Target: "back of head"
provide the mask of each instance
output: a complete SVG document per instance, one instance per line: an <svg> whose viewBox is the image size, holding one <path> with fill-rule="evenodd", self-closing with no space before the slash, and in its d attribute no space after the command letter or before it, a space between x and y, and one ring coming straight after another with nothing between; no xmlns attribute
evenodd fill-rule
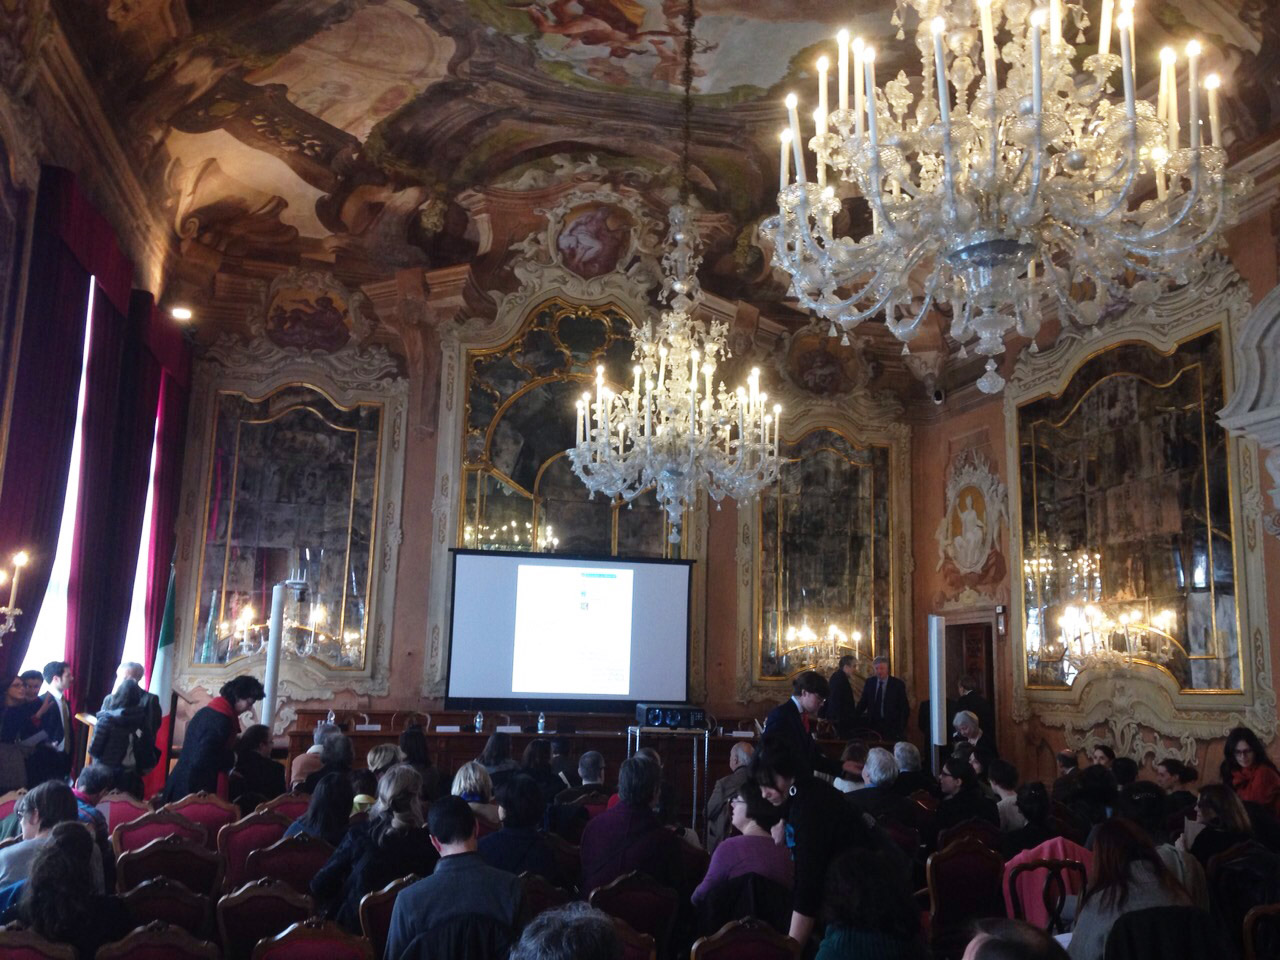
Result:
<svg viewBox="0 0 1280 960"><path fill-rule="evenodd" d="M451 787L451 795L460 797L465 796L475 798L475 802L482 802L486 803L491 800L493 792L492 780L484 766L479 761L469 761L460 767L454 777Z"/></svg>
<svg viewBox="0 0 1280 960"><path fill-rule="evenodd" d="M921 770L922 764L920 753L915 745L906 741L898 741L894 746L893 753L900 772L917 772Z"/></svg>
<svg viewBox="0 0 1280 960"><path fill-rule="evenodd" d="M503 782L497 792L497 801L502 811L504 826L512 828L536 828L542 821L546 806L541 789L533 778L524 774L519 774Z"/></svg>
<svg viewBox="0 0 1280 960"><path fill-rule="evenodd" d="M130 677L121 681L110 695L106 698L105 705L107 709L125 709L137 706L140 702L142 691L137 682Z"/></svg>
<svg viewBox="0 0 1280 960"><path fill-rule="evenodd" d="M1068 960L1068 953L1047 931L1024 921L1008 919L979 920L975 925L977 932L964 955L964 960Z"/></svg>
<svg viewBox="0 0 1280 960"><path fill-rule="evenodd" d="M21 813L34 815L41 831L46 831L60 823L78 820L78 809L75 797L70 787L59 781L46 781L28 791L19 801L16 809Z"/></svg>
<svg viewBox="0 0 1280 960"><path fill-rule="evenodd" d="M325 738L321 745L321 760L324 765L340 769L350 769L354 760L354 751L352 743L349 737L342 733L333 733Z"/></svg>
<svg viewBox="0 0 1280 960"><path fill-rule="evenodd" d="M87 796L97 796L110 790L115 780L115 774L111 768L105 765L97 763L90 763L81 770L76 782L76 789Z"/></svg>
<svg viewBox="0 0 1280 960"><path fill-rule="evenodd" d="M271 733L268 727L262 724L253 724L244 729L237 740L235 750L238 757L247 754L257 752L263 746L269 743L271 739Z"/></svg>
<svg viewBox="0 0 1280 960"><path fill-rule="evenodd" d="M397 745L388 743L375 745L369 750L366 760L368 769L380 774L390 767L402 762L406 759Z"/></svg>
<svg viewBox="0 0 1280 960"><path fill-rule="evenodd" d="M648 807L653 804L661 778L661 768L646 756L636 755L625 760L619 770L618 792L621 800L630 805L640 807Z"/></svg>
<svg viewBox="0 0 1280 960"><path fill-rule="evenodd" d="M1156 843L1163 843L1167 838L1167 829L1165 823L1167 819L1166 798L1158 786L1150 781L1137 781L1120 790L1117 802L1116 813L1140 826Z"/></svg>
<svg viewBox="0 0 1280 960"><path fill-rule="evenodd" d="M740 741L733 744L730 751L730 764L739 767L748 765L750 762L754 753L754 748L751 744Z"/></svg>
<svg viewBox="0 0 1280 960"><path fill-rule="evenodd" d="M1133 783L1137 780L1138 768L1136 761L1129 757L1118 757L1113 761L1110 769L1119 787L1123 787Z"/></svg>
<svg viewBox="0 0 1280 960"><path fill-rule="evenodd" d="M789 743L775 737L767 736L762 740L760 748L755 752L750 765L750 777L758 786L774 788L779 778L785 781L793 781L799 778L803 772L799 761Z"/></svg>
<svg viewBox="0 0 1280 960"><path fill-rule="evenodd" d="M430 834L442 845L461 843L469 839L474 835L476 828L475 816L467 802L456 796L450 796L441 799L432 804L429 813L428 826Z"/></svg>
<svg viewBox="0 0 1280 960"><path fill-rule="evenodd" d="M551 752L553 757L569 757L571 750L570 741L565 737L561 736L551 738Z"/></svg>
<svg viewBox="0 0 1280 960"><path fill-rule="evenodd" d="M864 781L871 786L891 785L897 778L898 774L897 764L892 754L887 750L881 747L874 747L868 752L863 771Z"/></svg>
<svg viewBox="0 0 1280 960"><path fill-rule="evenodd" d="M1156 766L1164 768L1167 773L1175 778L1181 786L1195 782L1198 778L1198 770L1174 758L1167 758L1158 762Z"/></svg>
<svg viewBox="0 0 1280 960"><path fill-rule="evenodd" d="M489 737L478 761L486 767L498 766L511 758L511 741L509 733L493 732Z"/></svg>
<svg viewBox="0 0 1280 960"><path fill-rule="evenodd" d="M355 792L351 779L339 772L331 772L321 778L314 789L306 812L301 819L311 831L326 837L340 832L350 818Z"/></svg>
<svg viewBox="0 0 1280 960"><path fill-rule="evenodd" d="M1168 889L1179 889L1177 884L1157 852L1151 840L1138 825L1124 818L1113 817L1099 824L1093 835L1093 867L1086 899L1099 897L1104 908L1123 908L1128 896L1132 870L1135 866L1144 865Z"/></svg>
<svg viewBox="0 0 1280 960"><path fill-rule="evenodd" d="M545 770L550 768L552 754L550 741L544 738L533 738L526 747L522 755L522 767L528 770Z"/></svg>
<svg viewBox="0 0 1280 960"><path fill-rule="evenodd" d="M426 766L431 764L427 739L421 726L415 724L405 728L399 738L399 746L405 761L412 764Z"/></svg>
<svg viewBox="0 0 1280 960"><path fill-rule="evenodd" d="M842 751L841 758L841 763L850 762L861 764L865 764L869 754L869 750L866 744L860 740L854 740L848 742Z"/></svg>
<svg viewBox="0 0 1280 960"><path fill-rule="evenodd" d="M1017 789L1018 781L1018 771L1012 763L999 758L994 758L989 761L986 767L989 780L995 786L1005 790L1012 791Z"/></svg>
<svg viewBox="0 0 1280 960"><path fill-rule="evenodd" d="M371 830L376 840L380 840L386 833L402 831L420 827L423 822L421 803L422 778L418 771L408 764L399 764L388 769L379 780L376 804L370 811Z"/></svg>
<svg viewBox="0 0 1280 960"><path fill-rule="evenodd" d="M920 918L906 873L901 867L898 859L885 852L853 847L838 857L829 871L824 906L824 915L828 923L854 930L879 932L899 941L911 941L920 934Z"/></svg>
<svg viewBox="0 0 1280 960"><path fill-rule="evenodd" d="M584 783L603 783L605 764L603 755L599 751L591 750L583 753L579 759L578 768L579 775Z"/></svg>
<svg viewBox="0 0 1280 960"><path fill-rule="evenodd" d="M266 693L260 681L255 677L248 675L240 675L229 681L220 688L219 695L234 707L238 700L246 700L252 703L263 699Z"/></svg>
<svg viewBox="0 0 1280 960"><path fill-rule="evenodd" d="M966 674L961 676L957 682L958 687L962 694L976 691L978 688L976 679L971 675Z"/></svg>
<svg viewBox="0 0 1280 960"><path fill-rule="evenodd" d="M829 685L827 679L816 671L808 670L800 673L793 680L793 695L798 697L804 693L812 693L824 698L829 695Z"/></svg>
<svg viewBox="0 0 1280 960"><path fill-rule="evenodd" d="M510 954L510 960L622 960L622 945L616 933L612 919L606 914L581 902L543 911L526 926L519 941Z"/></svg>
<svg viewBox="0 0 1280 960"><path fill-rule="evenodd" d="M1051 802L1049 794L1043 783L1033 781L1018 787L1015 804L1029 824L1043 827L1047 826L1051 811Z"/></svg>
<svg viewBox="0 0 1280 960"><path fill-rule="evenodd" d="M1101 806L1109 806L1114 803L1118 788L1115 777L1111 770L1103 766L1095 764L1084 769L1080 776L1080 799Z"/></svg>
<svg viewBox="0 0 1280 960"><path fill-rule="evenodd" d="M332 734L341 732L339 728L336 724L322 721L317 723L313 731L313 743L316 745L321 745L326 737Z"/></svg>
<svg viewBox="0 0 1280 960"><path fill-rule="evenodd" d="M1222 784L1208 784L1201 789L1197 802L1197 808L1202 811L1207 820L1230 832L1240 834L1252 834L1252 826L1248 813L1235 791Z"/></svg>
<svg viewBox="0 0 1280 960"><path fill-rule="evenodd" d="M1077 753L1070 750L1063 750L1057 754L1057 762L1059 769L1064 771L1075 770L1079 768L1079 759Z"/></svg>
<svg viewBox="0 0 1280 960"><path fill-rule="evenodd" d="M94 842L88 830L80 823L64 822L54 828L50 841L39 850L33 859L27 881L21 893L19 915L41 936L50 940L65 942L80 932L85 921L85 907L94 892L91 879L90 861Z"/></svg>

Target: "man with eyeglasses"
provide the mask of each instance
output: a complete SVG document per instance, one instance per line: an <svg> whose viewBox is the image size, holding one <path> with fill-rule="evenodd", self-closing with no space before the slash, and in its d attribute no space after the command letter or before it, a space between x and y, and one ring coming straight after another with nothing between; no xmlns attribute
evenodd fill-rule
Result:
<svg viewBox="0 0 1280 960"><path fill-rule="evenodd" d="M798 674L793 680L793 695L769 713L764 724L763 737L776 739L785 743L805 769L822 772L834 777L840 774L839 765L822 754L814 739L817 723L817 714L828 696L829 688L826 678L816 671L809 670Z"/></svg>

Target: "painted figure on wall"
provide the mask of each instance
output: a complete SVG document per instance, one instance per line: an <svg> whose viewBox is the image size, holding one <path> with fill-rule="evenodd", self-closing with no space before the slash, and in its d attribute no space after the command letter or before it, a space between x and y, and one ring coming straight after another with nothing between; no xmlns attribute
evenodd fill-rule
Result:
<svg viewBox="0 0 1280 960"><path fill-rule="evenodd" d="M556 240L557 250L565 266L586 280L612 272L617 266L626 250L631 232L631 222L624 212L607 205L593 205L571 212Z"/></svg>

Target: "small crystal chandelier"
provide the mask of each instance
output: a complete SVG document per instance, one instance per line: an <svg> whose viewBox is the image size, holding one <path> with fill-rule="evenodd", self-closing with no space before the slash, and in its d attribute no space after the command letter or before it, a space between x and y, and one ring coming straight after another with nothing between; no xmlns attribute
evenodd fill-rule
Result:
<svg viewBox="0 0 1280 960"><path fill-rule="evenodd" d="M767 394L759 389L759 369L752 369L747 385L731 392L715 380L718 361L729 356L726 323L715 321L709 325L693 317L702 294L696 275L700 262L693 209L688 204L694 8L690 0L685 9L684 118L681 166L681 202L670 208L661 301L667 305L656 325L651 319L636 329L632 389L617 394L606 385L604 366L597 367L594 400L588 391L577 403L576 446L567 451L574 472L592 492L629 502L650 489L669 517L671 543L679 542L683 512L702 488L717 502L727 495L737 500L751 499L778 478L780 406L769 408Z"/></svg>
<svg viewBox="0 0 1280 960"><path fill-rule="evenodd" d="M1063 325L1092 326L1129 283L1186 283L1232 218L1235 199L1249 187L1245 179L1226 176L1219 117L1217 74L1200 79L1201 46L1194 39L1185 48L1189 128L1181 131L1176 51L1162 52L1159 103L1135 99L1134 0L1121 0L1117 17L1111 0L1102 0L1096 52L1076 64L1076 51L1064 36L1064 10L1069 10L1079 44L1090 26L1083 5L1054 0L1035 10L1030 0L905 0L919 15L917 43L923 74L917 98L904 71L878 89L875 50L842 30L837 36L837 110L828 109L828 59L819 59L816 134L807 141L817 161L810 181L796 97L788 95L789 128L782 132L779 213L761 226L774 243L774 264L787 272L800 307L846 331L877 314L903 344L913 339L934 304L950 307L952 339L989 358L978 388L993 394L1005 385L995 366L1010 331L1033 342L1040 327L1042 302L1052 302ZM865 237L836 236L834 223L845 197L863 196L871 209L873 231ZM1201 100L1207 94L1209 142L1201 137ZM1113 95L1112 78L1119 69L1122 96ZM1112 53L1113 19L1120 53ZM900 25L903 0L893 22Z"/></svg>

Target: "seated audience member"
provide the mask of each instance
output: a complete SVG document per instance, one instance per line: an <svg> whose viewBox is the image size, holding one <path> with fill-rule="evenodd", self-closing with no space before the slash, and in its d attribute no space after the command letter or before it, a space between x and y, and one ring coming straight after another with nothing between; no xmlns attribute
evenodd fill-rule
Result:
<svg viewBox="0 0 1280 960"><path fill-rule="evenodd" d="M1077 815L1095 826L1111 816L1118 792L1115 777L1107 766L1095 763L1082 771L1074 800L1068 804Z"/></svg>
<svg viewBox="0 0 1280 960"><path fill-rule="evenodd" d="M1091 760L1093 765L1100 766L1110 769L1116 759L1116 755L1114 749L1110 745L1103 743L1096 744L1091 753Z"/></svg>
<svg viewBox="0 0 1280 960"><path fill-rule="evenodd" d="M984 751L974 749L969 755L968 759L982 794L993 801L998 801L999 797L989 782L988 772L988 764L995 758Z"/></svg>
<svg viewBox="0 0 1280 960"><path fill-rule="evenodd" d="M980 727L994 737L995 733L995 713L990 701L981 695L976 677L970 674L961 676L957 682L959 697L955 702L956 706L952 714L963 710L973 713L977 719Z"/></svg>
<svg viewBox="0 0 1280 960"><path fill-rule="evenodd" d="M168 776L163 794L165 802L172 802L199 791L214 792L225 800L229 789L228 774L235 761L233 746L240 731L239 718L265 696L261 682L252 676L240 675L223 684L217 696L194 714L187 725L179 760Z"/></svg>
<svg viewBox="0 0 1280 960"><path fill-rule="evenodd" d="M1001 840L1001 849L1006 861L1024 850L1033 849L1058 834L1051 822L1051 801L1045 786L1036 780L1018 787L1015 800L1017 812L1024 821L1022 826L1004 833Z"/></svg>
<svg viewBox="0 0 1280 960"><path fill-rule="evenodd" d="M909 827L915 826L918 820L916 804L895 791L894 786L898 773L896 762L889 751L880 747L870 749L863 770L864 788L849 794L848 801L855 809L860 810L876 818L887 816Z"/></svg>
<svg viewBox="0 0 1280 960"><path fill-rule="evenodd" d="M1155 783L1166 794L1165 803L1166 812L1172 814L1192 808L1196 800L1196 794L1187 788L1189 784L1194 783L1198 778L1197 769L1172 758L1167 758L1155 764Z"/></svg>
<svg viewBox="0 0 1280 960"><path fill-rule="evenodd" d="M533 779L523 774L519 774L505 781L498 791L498 810L502 828L481 838L478 843L479 856L490 866L518 875L526 871L555 882L560 879L553 850L538 830L545 811L545 804L541 790Z"/></svg>
<svg viewBox="0 0 1280 960"><path fill-rule="evenodd" d="M449 794L449 781L446 775L432 762L425 732L420 725L414 724L407 727L400 735L399 746L405 762L418 771L423 781L423 799L430 802Z"/></svg>
<svg viewBox="0 0 1280 960"><path fill-rule="evenodd" d="M397 744L378 744L369 750L366 759L366 767L373 773L375 777L379 778L392 767L405 761L405 757Z"/></svg>
<svg viewBox="0 0 1280 960"><path fill-rule="evenodd" d="M864 742L857 740L848 742L842 752L840 762L840 771L833 784L842 792L847 793L862 789L865 785L862 774L868 753L868 748Z"/></svg>
<svg viewBox="0 0 1280 960"><path fill-rule="evenodd" d="M679 891L683 890L683 868L676 835L664 827L654 810L659 798L661 768L648 757L637 755L625 760L619 771L619 804L591 819L584 829L580 846L583 875L581 888L584 895L635 869L647 873L657 881Z"/></svg>
<svg viewBox="0 0 1280 960"><path fill-rule="evenodd" d="M241 804L241 813L251 813L258 803L275 797L285 792L285 775L283 767L271 759L271 734L269 728L261 724L255 724L246 728L238 739L236 747L236 763L229 776L229 799L235 803L243 797L255 797L262 798L251 804Z"/></svg>
<svg viewBox="0 0 1280 960"><path fill-rule="evenodd" d="M348 778L352 791L352 804L350 812L352 816L366 813L376 802L378 787L378 777L369 769L352 770Z"/></svg>
<svg viewBox="0 0 1280 960"><path fill-rule="evenodd" d="M511 756L511 739L509 733L495 732L490 735L482 752L476 761L483 766L489 775L495 789L503 779L513 775L519 770L520 764Z"/></svg>
<svg viewBox="0 0 1280 960"><path fill-rule="evenodd" d="M1114 924L1123 914L1152 907L1191 905L1189 898L1165 865L1149 840L1137 826L1127 820L1116 818L1102 824L1096 834L1089 883L1080 903L1068 951L1072 960L1102 960L1107 938Z"/></svg>
<svg viewBox="0 0 1280 960"><path fill-rule="evenodd" d="M497 805L493 801L493 784L487 771L478 761L470 761L462 765L454 776L451 789L451 795L460 797L468 803L475 815L489 826L496 829L500 825Z"/></svg>
<svg viewBox="0 0 1280 960"><path fill-rule="evenodd" d="M791 851L795 868L795 877L790 936L802 945L807 944L821 910L827 871L833 859L852 847L869 847L873 840L864 817L850 815L849 807L840 791L812 775L808 762L793 753L789 742L765 739L751 762L752 777L766 800L780 809L786 821L781 833Z"/></svg>
<svg viewBox="0 0 1280 960"><path fill-rule="evenodd" d="M78 811L78 819L91 827L104 870L104 889L108 892L113 892L115 887L115 866L108 825L105 815L96 807L104 794L111 790L114 778L110 770L98 764L92 763L82 769L73 789Z"/></svg>
<svg viewBox="0 0 1280 960"><path fill-rule="evenodd" d="M389 770L378 783L378 799L365 821L352 824L339 847L312 879L311 891L321 909L348 930L359 932L358 905L363 896L400 877L415 873L421 876L430 873L435 863L436 854L423 826L420 777L412 767L401 765Z"/></svg>
<svg viewBox="0 0 1280 960"><path fill-rule="evenodd" d="M340 846L347 833L353 808L354 790L350 779L337 772L325 775L316 785L305 813L287 828L284 836L289 837L301 834L320 838L336 848Z"/></svg>
<svg viewBox="0 0 1280 960"><path fill-rule="evenodd" d="M622 950L612 919L606 914L580 901L565 906L543 911L526 926L519 941L511 952L509 960L621 960Z"/></svg>
<svg viewBox="0 0 1280 960"><path fill-rule="evenodd" d="M997 758L991 761L988 767L989 780L996 795L1001 832L1008 832L1019 829L1026 824L1026 817L1018 810L1017 803L1018 771L1013 764Z"/></svg>
<svg viewBox="0 0 1280 960"><path fill-rule="evenodd" d="M126 676L104 700L97 717L88 751L94 762L110 770L113 775L113 786L141 798L143 787L137 758L142 750L148 711L143 702L143 692L135 680Z"/></svg>
<svg viewBox="0 0 1280 960"><path fill-rule="evenodd" d="M533 738L522 753L520 773L531 778L538 786L543 796L544 802L548 805L565 786L552 767L551 742L545 738Z"/></svg>
<svg viewBox="0 0 1280 960"><path fill-rule="evenodd" d="M922 931L919 908L915 905L912 890L898 860L883 852L853 848L834 861L829 876L823 912L827 927L815 960L928 960L929 954Z"/></svg>
<svg viewBox="0 0 1280 960"><path fill-rule="evenodd" d="M93 957L100 946L125 937L134 926L118 897L101 895L92 882L92 860L95 848L91 836L79 824L64 822L55 827L31 863L29 876L21 885L12 915L38 935L51 942L72 945L80 957Z"/></svg>
<svg viewBox="0 0 1280 960"><path fill-rule="evenodd" d="M1196 823L1203 826L1195 834L1188 847L1187 834L1180 838L1182 849L1187 849L1206 868L1211 858L1235 845L1251 839L1253 835L1253 828L1247 812L1238 795L1222 784L1209 784L1202 789L1196 803Z"/></svg>
<svg viewBox="0 0 1280 960"><path fill-rule="evenodd" d="M1149 781L1138 781L1121 791L1117 804L1116 814L1137 824L1153 842L1160 857L1197 906L1208 909L1209 903L1205 872L1199 861L1189 852L1170 842L1168 816L1165 807L1166 797L1157 785Z"/></svg>
<svg viewBox="0 0 1280 960"><path fill-rule="evenodd" d="M309 775L320 768L323 762L321 758L323 740L330 734L340 732L339 728L334 724L326 722L318 722L313 731L313 744L303 753L294 758L291 767L289 776L291 789L299 789Z"/></svg>
<svg viewBox="0 0 1280 960"><path fill-rule="evenodd" d="M29 790L19 799L16 810L20 820L22 840L0 850L0 888L28 877L32 863L40 851L49 841L53 830L58 824L79 819L79 810L75 796L69 786L59 781L47 781ZM104 862L97 847L92 844L90 879L96 892L104 892Z"/></svg>
<svg viewBox="0 0 1280 960"><path fill-rule="evenodd" d="M749 777L749 764L755 748L749 743L739 742L732 746L729 756L730 773L714 784L706 806L707 839L707 851L714 853L715 848L727 837L733 812L731 802Z"/></svg>
<svg viewBox="0 0 1280 960"><path fill-rule="evenodd" d="M330 773L339 773L345 776L349 776L354 765L354 749L351 739L343 733L334 733L327 736L321 744L321 766L307 777L299 789L310 794L321 778Z"/></svg>
<svg viewBox="0 0 1280 960"><path fill-rule="evenodd" d="M1118 757L1112 762L1111 771L1119 788L1123 788L1135 782L1138 775L1138 764L1130 757Z"/></svg>
<svg viewBox="0 0 1280 960"><path fill-rule="evenodd" d="M1078 755L1073 750L1063 750L1056 755L1058 775L1052 787L1051 796L1054 801L1070 805L1075 799L1079 789L1080 774L1081 774Z"/></svg>
<svg viewBox="0 0 1280 960"><path fill-rule="evenodd" d="M522 884L516 876L485 864L477 852L477 824L469 805L459 797L446 797L431 806L429 817L430 840L440 857L434 872L401 891L395 902L384 956L390 960L422 960L441 955L433 951L432 935L448 922L469 915L493 923L491 946L495 956L503 956L515 941L524 907Z"/></svg>
<svg viewBox="0 0 1280 960"><path fill-rule="evenodd" d="M980 723L976 715L972 711L963 710L956 713L953 719L953 742L970 744L975 751L981 751L993 757L999 757L999 752L993 736L981 728Z"/></svg>
<svg viewBox="0 0 1280 960"><path fill-rule="evenodd" d="M810 771L816 770L839 776L839 770L820 751L814 739L818 713L830 692L827 679L816 671L805 670L792 679L793 693L791 697L770 711L764 723L763 735L788 742L791 750Z"/></svg>
<svg viewBox="0 0 1280 960"><path fill-rule="evenodd" d="M1224 757L1220 770L1220 781L1231 788L1242 802L1255 804L1265 809L1272 817L1280 818L1280 773L1255 733L1247 727L1236 727L1229 732L1224 748Z"/></svg>
<svg viewBox="0 0 1280 960"><path fill-rule="evenodd" d="M975 922L976 932L961 960L1068 960L1068 954L1058 941L1045 930L1023 921L1008 919L988 919Z"/></svg>
<svg viewBox="0 0 1280 960"><path fill-rule="evenodd" d="M922 769L922 759L918 748L912 742L900 741L894 744L893 754L898 767L898 776L894 784L895 789L906 797L919 790L923 790L936 796L940 793L937 781L930 773Z"/></svg>
<svg viewBox="0 0 1280 960"><path fill-rule="evenodd" d="M579 786L581 782L577 770L578 765L573 760L568 739L564 737L553 737L551 741L551 768L562 784L557 790Z"/></svg>
<svg viewBox="0 0 1280 960"><path fill-rule="evenodd" d="M977 779L968 760L954 754L943 763L939 779L943 797L935 813L935 842L937 833L971 819L980 819L999 826L999 815L995 802L983 795L977 783Z"/></svg>
<svg viewBox="0 0 1280 960"><path fill-rule="evenodd" d="M576 803L586 796L596 795L608 797L609 791L604 784L605 762L602 754L594 750L584 751L578 761L577 772L579 782L577 786L568 787L555 795L554 802L558 804L569 804Z"/></svg>
<svg viewBox="0 0 1280 960"><path fill-rule="evenodd" d="M730 800L731 824L740 834L725 838L716 848L705 876L690 898L695 903L701 902L721 883L746 874L757 874L788 888L792 886L794 872L789 850L775 841L771 831L781 818L778 808L764 799L755 782L745 781Z"/></svg>

